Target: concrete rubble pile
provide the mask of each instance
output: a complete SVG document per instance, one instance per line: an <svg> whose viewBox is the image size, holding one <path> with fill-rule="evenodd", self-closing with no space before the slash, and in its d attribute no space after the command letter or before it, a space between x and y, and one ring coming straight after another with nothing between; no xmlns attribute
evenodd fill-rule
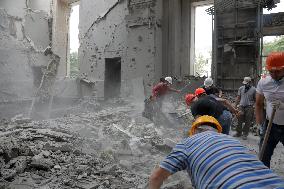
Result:
<svg viewBox="0 0 284 189"><path fill-rule="evenodd" d="M95 112L90 112L73 115L67 115L61 118L38 121L32 121L22 116L17 116L10 120L2 120L0 124L0 161L1 173L0 188L146 188L149 175L154 168L159 162L171 149L173 141L169 139L172 133L161 127L157 128L148 120L141 117L139 112L135 112L135 107L117 99L116 107L107 105L102 110ZM173 177L164 188L183 188L188 182L185 177L178 174Z"/></svg>

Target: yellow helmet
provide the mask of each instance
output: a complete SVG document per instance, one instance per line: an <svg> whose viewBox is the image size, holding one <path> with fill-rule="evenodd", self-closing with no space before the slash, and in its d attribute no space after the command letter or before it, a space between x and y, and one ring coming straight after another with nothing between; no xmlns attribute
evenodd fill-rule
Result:
<svg viewBox="0 0 284 189"><path fill-rule="evenodd" d="M196 130L199 126L205 125L212 126L212 127L217 129L219 134L220 133L222 132L222 128L220 124L214 117L206 115L203 116L199 117L193 122L193 123L191 128L189 132L189 136L193 136L191 135L195 134Z"/></svg>

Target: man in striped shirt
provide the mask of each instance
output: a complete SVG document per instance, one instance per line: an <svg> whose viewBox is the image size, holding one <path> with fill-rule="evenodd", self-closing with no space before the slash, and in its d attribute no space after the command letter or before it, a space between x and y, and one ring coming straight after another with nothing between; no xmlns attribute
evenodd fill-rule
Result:
<svg viewBox="0 0 284 189"><path fill-rule="evenodd" d="M163 183L170 175L182 170L186 170L190 176L193 187L202 189L207 188L213 189L218 188L222 188L226 189L230 188L242 188L246 189L257 188L264 188L262 189L273 188L284 189L284 180L279 177L258 160L257 156L251 153L248 148L244 146L237 140L230 136L219 133L217 133L215 127L220 132L219 128L222 126L217 122L208 120L208 117L212 120L212 116L200 116L192 125L191 133L193 136L185 139L175 147L171 153L161 162L160 167L153 172L150 178L149 187L151 189L157 189L161 187ZM192 132L193 127L196 130Z"/></svg>

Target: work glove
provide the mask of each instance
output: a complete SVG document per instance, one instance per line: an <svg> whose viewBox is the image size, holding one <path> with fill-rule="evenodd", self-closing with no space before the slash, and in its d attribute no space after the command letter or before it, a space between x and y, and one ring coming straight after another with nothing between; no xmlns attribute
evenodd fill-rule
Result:
<svg viewBox="0 0 284 189"><path fill-rule="evenodd" d="M275 100L271 102L272 108L274 109L278 109L280 107L281 103L281 101L279 100Z"/></svg>
<svg viewBox="0 0 284 189"><path fill-rule="evenodd" d="M257 129L257 133L261 136L262 136L266 133L265 132L264 128L262 124L256 124Z"/></svg>

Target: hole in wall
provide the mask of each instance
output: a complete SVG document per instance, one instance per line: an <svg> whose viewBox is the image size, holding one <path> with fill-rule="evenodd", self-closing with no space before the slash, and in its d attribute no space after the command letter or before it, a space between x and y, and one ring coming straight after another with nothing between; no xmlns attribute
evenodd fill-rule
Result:
<svg viewBox="0 0 284 189"><path fill-rule="evenodd" d="M78 37L79 33L78 25L79 27L79 5L77 4L73 4L71 8L71 11L69 21L69 42L69 51L70 55L69 59L70 69L70 78L74 78L78 77L79 73L79 62L78 55L79 41Z"/></svg>
<svg viewBox="0 0 284 189"><path fill-rule="evenodd" d="M211 76L212 51L212 16L207 14L206 9L207 9L212 6L212 4L208 4L206 5L196 6L195 9L195 32L194 30L195 41L194 45L195 49L194 55L195 63L195 71L196 75L203 76Z"/></svg>
<svg viewBox="0 0 284 189"><path fill-rule="evenodd" d="M105 72L104 91L104 98L107 99L117 97L120 95L121 81L121 57L116 57L114 58L106 58L105 61Z"/></svg>

